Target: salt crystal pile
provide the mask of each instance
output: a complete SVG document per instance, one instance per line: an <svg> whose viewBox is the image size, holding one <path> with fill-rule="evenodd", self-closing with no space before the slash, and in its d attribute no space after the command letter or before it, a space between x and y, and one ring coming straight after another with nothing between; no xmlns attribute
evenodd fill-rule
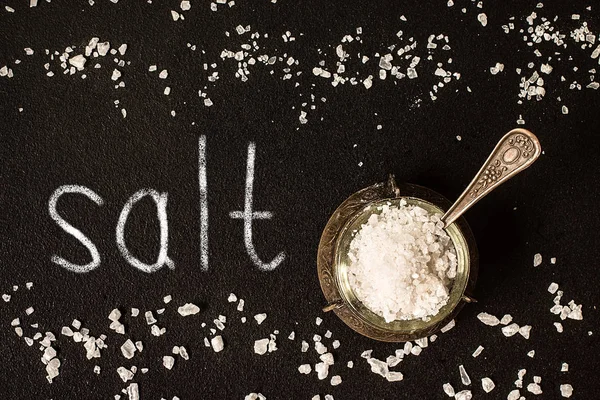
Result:
<svg viewBox="0 0 600 400"><path fill-rule="evenodd" d="M417 206L408 205L403 199L398 207L389 204L378 207L379 214L373 214L356 234L350 245L349 282L358 299L366 306L389 322L394 320L427 319L438 312L447 303L449 296L449 288L456 275L457 259L453 243L444 230L439 214L432 214Z"/></svg>

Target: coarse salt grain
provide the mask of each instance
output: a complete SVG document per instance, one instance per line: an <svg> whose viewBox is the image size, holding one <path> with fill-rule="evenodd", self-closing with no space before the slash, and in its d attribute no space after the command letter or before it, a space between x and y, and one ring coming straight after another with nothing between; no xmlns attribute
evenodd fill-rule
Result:
<svg viewBox="0 0 600 400"><path fill-rule="evenodd" d="M520 327L515 323L513 323L509 325L502 328L502 332L505 336L510 337L514 335L519 332Z"/></svg>
<svg viewBox="0 0 600 400"><path fill-rule="evenodd" d="M483 390L487 393L491 392L495 387L495 385L493 381L490 378L486 377L485 377L481 379L481 381Z"/></svg>
<svg viewBox="0 0 600 400"><path fill-rule="evenodd" d="M453 387L450 383L446 383L444 384L443 385L443 389L447 396L448 395L450 397L454 397L455 395L455 391Z"/></svg>
<svg viewBox="0 0 600 400"><path fill-rule="evenodd" d="M459 365L459 372L463 385L467 385L467 386L471 384L471 380L465 369L463 365Z"/></svg>
<svg viewBox="0 0 600 400"><path fill-rule="evenodd" d="M196 314L200 311L199 307L191 303L186 303L185 305L178 308L178 313L182 316L187 316Z"/></svg>
<svg viewBox="0 0 600 400"><path fill-rule="evenodd" d="M259 326L267 317L267 315L266 313L262 313L254 316L254 318L256 321Z"/></svg>
<svg viewBox="0 0 600 400"><path fill-rule="evenodd" d="M455 400L471 400L472 398L472 394L470 390L465 390L458 392L455 396Z"/></svg>
<svg viewBox="0 0 600 400"><path fill-rule="evenodd" d="M572 385L568 384L561 384L560 387L561 396L567 398L571 397L573 393L573 390Z"/></svg>
<svg viewBox="0 0 600 400"><path fill-rule="evenodd" d="M495 326L499 324L500 320L496 317L490 314L484 312L477 314L477 317L480 321L486 325L491 326Z"/></svg>
<svg viewBox="0 0 600 400"><path fill-rule="evenodd" d="M210 341L212 347L214 351L215 352L219 352L223 350L224 348L224 344L223 340L221 336L214 336Z"/></svg>
<svg viewBox="0 0 600 400"><path fill-rule="evenodd" d="M351 243L348 255L350 259L349 272L350 285L361 302L388 322L395 320L424 319L436 314L447 303L449 296L449 286L456 275L457 259L453 244L444 230L439 214L432 214L417 206L407 204L405 200L401 200L400 205L396 206L388 204L378 207L379 213L374 213L356 234Z"/></svg>

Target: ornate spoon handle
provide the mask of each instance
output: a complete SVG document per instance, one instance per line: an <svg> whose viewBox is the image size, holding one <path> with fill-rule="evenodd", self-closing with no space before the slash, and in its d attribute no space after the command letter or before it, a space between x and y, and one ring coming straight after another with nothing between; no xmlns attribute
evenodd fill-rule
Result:
<svg viewBox="0 0 600 400"><path fill-rule="evenodd" d="M457 200L441 219L447 226L451 224L480 199L509 179L530 166L541 154L541 146L536 136L530 131L518 128L510 131L500 140L482 167L469 185Z"/></svg>

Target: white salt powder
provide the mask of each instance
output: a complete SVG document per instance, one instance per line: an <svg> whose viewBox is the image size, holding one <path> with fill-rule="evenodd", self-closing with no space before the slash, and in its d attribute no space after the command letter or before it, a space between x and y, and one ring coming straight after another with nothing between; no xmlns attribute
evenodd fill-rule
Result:
<svg viewBox="0 0 600 400"><path fill-rule="evenodd" d="M359 300L366 306L389 322L394 320L427 319L438 312L447 303L451 284L456 275L457 259L453 243L443 228L444 224L440 220L441 214L432 214L420 207L411 205L402 200L398 206L388 204L378 207L379 212L372 215L356 234L350 245L349 282Z"/></svg>

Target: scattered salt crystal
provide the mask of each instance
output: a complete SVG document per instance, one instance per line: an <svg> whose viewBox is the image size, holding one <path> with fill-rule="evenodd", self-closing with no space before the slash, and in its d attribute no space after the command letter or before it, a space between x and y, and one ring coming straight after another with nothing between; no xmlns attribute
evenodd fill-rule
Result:
<svg viewBox="0 0 600 400"><path fill-rule="evenodd" d="M44 361L49 361L55 357L56 357L56 353L57 354L55 349L51 347L48 347L46 348L45 349L42 357Z"/></svg>
<svg viewBox="0 0 600 400"><path fill-rule="evenodd" d="M471 400L472 398L472 394L470 390L463 390L455 394L455 400Z"/></svg>
<svg viewBox="0 0 600 400"><path fill-rule="evenodd" d="M561 384L560 387L561 396L567 398L571 397L573 393L573 389L572 385L568 384Z"/></svg>
<svg viewBox="0 0 600 400"><path fill-rule="evenodd" d="M566 114L565 115L569 113L568 107L564 105L561 108L561 109L562 114Z"/></svg>
<svg viewBox="0 0 600 400"><path fill-rule="evenodd" d="M542 262L542 255L540 253L536 253L534 256L533 265L535 267L539 266Z"/></svg>
<svg viewBox="0 0 600 400"><path fill-rule="evenodd" d="M133 372L121 366L122 367L117 368L117 372L123 382L126 382L133 379L135 377L134 376Z"/></svg>
<svg viewBox="0 0 600 400"><path fill-rule="evenodd" d="M502 325L506 325L512 322L513 317L509 314L505 314L507 315L504 315L500 321L500 322Z"/></svg>
<svg viewBox="0 0 600 400"><path fill-rule="evenodd" d="M139 314L139 309L135 308L132 308L131 311L131 316L133 317L137 317Z"/></svg>
<svg viewBox="0 0 600 400"><path fill-rule="evenodd" d="M179 346L179 355L185 360L189 360L190 358L189 354L188 353L186 348L182 346Z"/></svg>
<svg viewBox="0 0 600 400"><path fill-rule="evenodd" d="M515 323L513 323L509 325L502 328L502 332L506 337L510 337L514 335L518 332L519 332L519 326Z"/></svg>
<svg viewBox="0 0 600 400"><path fill-rule="evenodd" d="M484 349L485 348L480 345L473 353L472 356L475 357L479 356L482 352Z"/></svg>
<svg viewBox="0 0 600 400"><path fill-rule="evenodd" d="M386 380L389 382L402 381L403 379L403 375L401 372L393 371L388 371L385 376Z"/></svg>
<svg viewBox="0 0 600 400"><path fill-rule="evenodd" d="M302 352L306 352L309 348L309 344L305 341L302 341L301 346L301 350Z"/></svg>
<svg viewBox="0 0 600 400"><path fill-rule="evenodd" d="M520 326L519 332L525 339L529 339L530 335L530 332L532 327L529 325L525 325L521 327Z"/></svg>
<svg viewBox="0 0 600 400"><path fill-rule="evenodd" d="M156 323L157 321L154 317L152 311L146 311L145 314L145 318L148 325L151 325Z"/></svg>
<svg viewBox="0 0 600 400"><path fill-rule="evenodd" d="M494 383L490 378L486 377L485 377L481 379L482 387L485 392L488 393L494 389L495 388L495 384Z"/></svg>
<svg viewBox="0 0 600 400"><path fill-rule="evenodd" d="M500 63L496 63L495 66L491 67L490 68L490 73L493 75L495 75L504 70L504 64Z"/></svg>
<svg viewBox="0 0 600 400"><path fill-rule="evenodd" d="M79 70L83 70L84 66L86 62L86 58L82 55L80 54L69 58L69 64L70 64Z"/></svg>
<svg viewBox="0 0 600 400"><path fill-rule="evenodd" d="M527 390L532 393L536 395L542 394L542 390L539 384L535 383L531 383L527 386Z"/></svg>
<svg viewBox="0 0 600 400"><path fill-rule="evenodd" d="M250 393L244 397L244 400L266 400L267 398L263 395L260 393Z"/></svg>
<svg viewBox="0 0 600 400"><path fill-rule="evenodd" d="M540 70L542 73L549 74L552 72L553 68L553 67L548 64L543 64L540 66Z"/></svg>
<svg viewBox="0 0 600 400"><path fill-rule="evenodd" d="M324 345L319 341L320 342L315 342L315 350L316 350L318 354L325 354L323 353L327 352L327 347Z"/></svg>
<svg viewBox="0 0 600 400"><path fill-rule="evenodd" d="M228 297L228 302L232 303L237 301L237 296L233 293L231 293Z"/></svg>
<svg viewBox="0 0 600 400"><path fill-rule="evenodd" d="M163 366L167 369L171 370L173 368L175 360L174 357L170 356L163 356Z"/></svg>
<svg viewBox="0 0 600 400"><path fill-rule="evenodd" d="M263 355L267 352L269 343L269 339L265 338L265 339L256 340L254 343L254 351L256 354ZM303 346L304 344L306 342L303 342Z"/></svg>
<svg viewBox="0 0 600 400"><path fill-rule="evenodd" d="M339 348L340 344L339 340L334 340L332 343L332 347L335 349Z"/></svg>
<svg viewBox="0 0 600 400"><path fill-rule="evenodd" d="M532 350L527 353L527 354L530 358L534 358L535 354L535 350Z"/></svg>
<svg viewBox="0 0 600 400"><path fill-rule="evenodd" d="M411 349L411 354L417 356L421 353L422 349L420 346L416 345Z"/></svg>
<svg viewBox="0 0 600 400"><path fill-rule="evenodd" d="M561 372L568 372L569 368L569 367L568 363L562 363L561 366Z"/></svg>
<svg viewBox="0 0 600 400"><path fill-rule="evenodd" d="M57 358L53 358L55 359L50 360L46 366L47 378L47 379L50 383L55 377L59 375L60 360Z"/></svg>
<svg viewBox="0 0 600 400"><path fill-rule="evenodd" d="M471 380L465 369L463 365L459 365L459 371L462 383L465 385L469 385L471 384Z"/></svg>
<svg viewBox="0 0 600 400"><path fill-rule="evenodd" d="M97 50L99 55L101 56L105 56L108 52L110 48L110 43L108 42L100 42L102 43L97 43Z"/></svg>
<svg viewBox="0 0 600 400"><path fill-rule="evenodd" d="M33 282L27 282L26 285L26 287L28 290L32 288L33 286Z"/></svg>
<svg viewBox="0 0 600 400"><path fill-rule="evenodd" d="M322 321L323 321L322 318L318 317L317 317L315 322L317 326L321 325Z"/></svg>
<svg viewBox="0 0 600 400"><path fill-rule="evenodd" d="M381 377L385 377L389 371L388 367L386 363L382 361L372 357L371 357L367 359L367 361L371 367L371 372L383 376Z"/></svg>
<svg viewBox="0 0 600 400"><path fill-rule="evenodd" d="M259 326L267 317L267 315L266 313L262 313L260 314L256 314L254 317L254 318Z"/></svg>
<svg viewBox="0 0 600 400"><path fill-rule="evenodd" d="M243 299L239 299L238 306L237 305L237 310L241 312L244 308L244 304L245 304Z"/></svg>
<svg viewBox="0 0 600 400"><path fill-rule="evenodd" d="M315 371L317 372L317 376L319 380L323 380L324 379L328 376L329 364L323 363L325 362L320 362L315 365Z"/></svg>
<svg viewBox="0 0 600 400"><path fill-rule="evenodd" d="M548 292L552 294L555 294L559 287L558 284L557 284L553 282L553 284L552 282L548 288Z"/></svg>
<svg viewBox="0 0 600 400"><path fill-rule="evenodd" d="M213 337L210 341L212 347L214 351L215 352L219 352L223 350L224 348L224 343L222 338L219 334L218 336Z"/></svg>
<svg viewBox="0 0 600 400"><path fill-rule="evenodd" d="M342 383L342 378L338 375L336 375L332 377L330 383L332 386L336 386Z"/></svg>
<svg viewBox="0 0 600 400"><path fill-rule="evenodd" d="M127 339L125 343L121 346L121 351L124 357L128 359L129 359L133 358L136 348L133 342L129 339Z"/></svg>
<svg viewBox="0 0 600 400"><path fill-rule="evenodd" d="M352 362L354 361L348 361L347 364L347 368L351 368L349 369L353 368L354 363Z"/></svg>
<svg viewBox="0 0 600 400"><path fill-rule="evenodd" d="M552 264L556 264L556 259L557 258L553 257L550 259L550 263Z"/></svg>
<svg viewBox="0 0 600 400"><path fill-rule="evenodd" d="M139 400L139 388L137 383L131 383L127 388L126 393L128 396L129 400Z"/></svg>
<svg viewBox="0 0 600 400"><path fill-rule="evenodd" d="M197 314L200 310L199 307L191 303L186 303L185 305L178 308L178 313L182 316L186 316L193 315Z"/></svg>
<svg viewBox="0 0 600 400"><path fill-rule="evenodd" d="M288 339L290 340L294 340L295 338L295 332L293 331L289 334Z"/></svg>
<svg viewBox="0 0 600 400"><path fill-rule="evenodd" d="M481 25L485 27L487 24L487 17L485 13L480 13L479 15L478 13L477 19L481 24Z"/></svg>
<svg viewBox="0 0 600 400"><path fill-rule="evenodd" d="M182 11L187 11L191 9L191 6L190 1L186 0L182 0L180 4L180 7Z"/></svg>
<svg viewBox="0 0 600 400"><path fill-rule="evenodd" d="M455 395L455 391L453 387L450 383L446 383L444 384L443 385L443 389L447 396L448 395L450 397L454 397Z"/></svg>
<svg viewBox="0 0 600 400"><path fill-rule="evenodd" d="M119 320L121 316L121 312L117 309L113 309L110 314L109 313L108 319L112 321L117 321Z"/></svg>
<svg viewBox="0 0 600 400"><path fill-rule="evenodd" d="M507 400L519 400L521 396L520 395L520 391L517 389L515 389L510 392L507 397Z"/></svg>
<svg viewBox="0 0 600 400"><path fill-rule="evenodd" d="M159 78L162 79L166 79L168 76L168 71L165 69L163 69L159 74Z"/></svg>
<svg viewBox="0 0 600 400"><path fill-rule="evenodd" d="M491 326L495 326L499 324L500 322L497 317L494 316L490 314L484 312L477 314L477 317L480 321L486 325Z"/></svg>
<svg viewBox="0 0 600 400"><path fill-rule="evenodd" d="M403 359L399 357L394 355L394 356L391 355L386 358L386 363L389 367L393 367L399 364L402 360Z"/></svg>
<svg viewBox="0 0 600 400"><path fill-rule="evenodd" d="M576 320L582 320L583 318L582 312L581 310L581 306L578 306L578 307L570 311L568 315L568 318Z"/></svg>
<svg viewBox="0 0 600 400"><path fill-rule="evenodd" d="M298 371L302 374L309 374L312 370L311 365L309 364L303 364L298 367Z"/></svg>
<svg viewBox="0 0 600 400"><path fill-rule="evenodd" d="M18 318L16 318L11 321L11 326L16 326L20 325L20 319Z"/></svg>
<svg viewBox="0 0 600 400"><path fill-rule="evenodd" d="M164 297L163 300L164 303L167 304L172 301L172 296L170 295L168 295Z"/></svg>
<svg viewBox="0 0 600 400"><path fill-rule="evenodd" d="M442 328L439 330L443 333L447 332L452 329L455 325L455 320L453 319L446 325Z"/></svg>
<svg viewBox="0 0 600 400"><path fill-rule="evenodd" d="M99 374L100 374L101 370L100 366L96 365L95 364L93 371L94 373Z"/></svg>
<svg viewBox="0 0 600 400"><path fill-rule="evenodd" d="M334 358L332 354L330 353L325 353L327 354L323 354L320 356L320 360L326 364L331 365L335 364L334 363Z"/></svg>
<svg viewBox="0 0 600 400"><path fill-rule="evenodd" d="M4 295L3 293L2 298L5 302L9 302L11 298L11 295L5 294Z"/></svg>
<svg viewBox="0 0 600 400"><path fill-rule="evenodd" d="M25 310L25 311L27 315L31 315L34 311L34 308L32 307L30 307Z"/></svg>

